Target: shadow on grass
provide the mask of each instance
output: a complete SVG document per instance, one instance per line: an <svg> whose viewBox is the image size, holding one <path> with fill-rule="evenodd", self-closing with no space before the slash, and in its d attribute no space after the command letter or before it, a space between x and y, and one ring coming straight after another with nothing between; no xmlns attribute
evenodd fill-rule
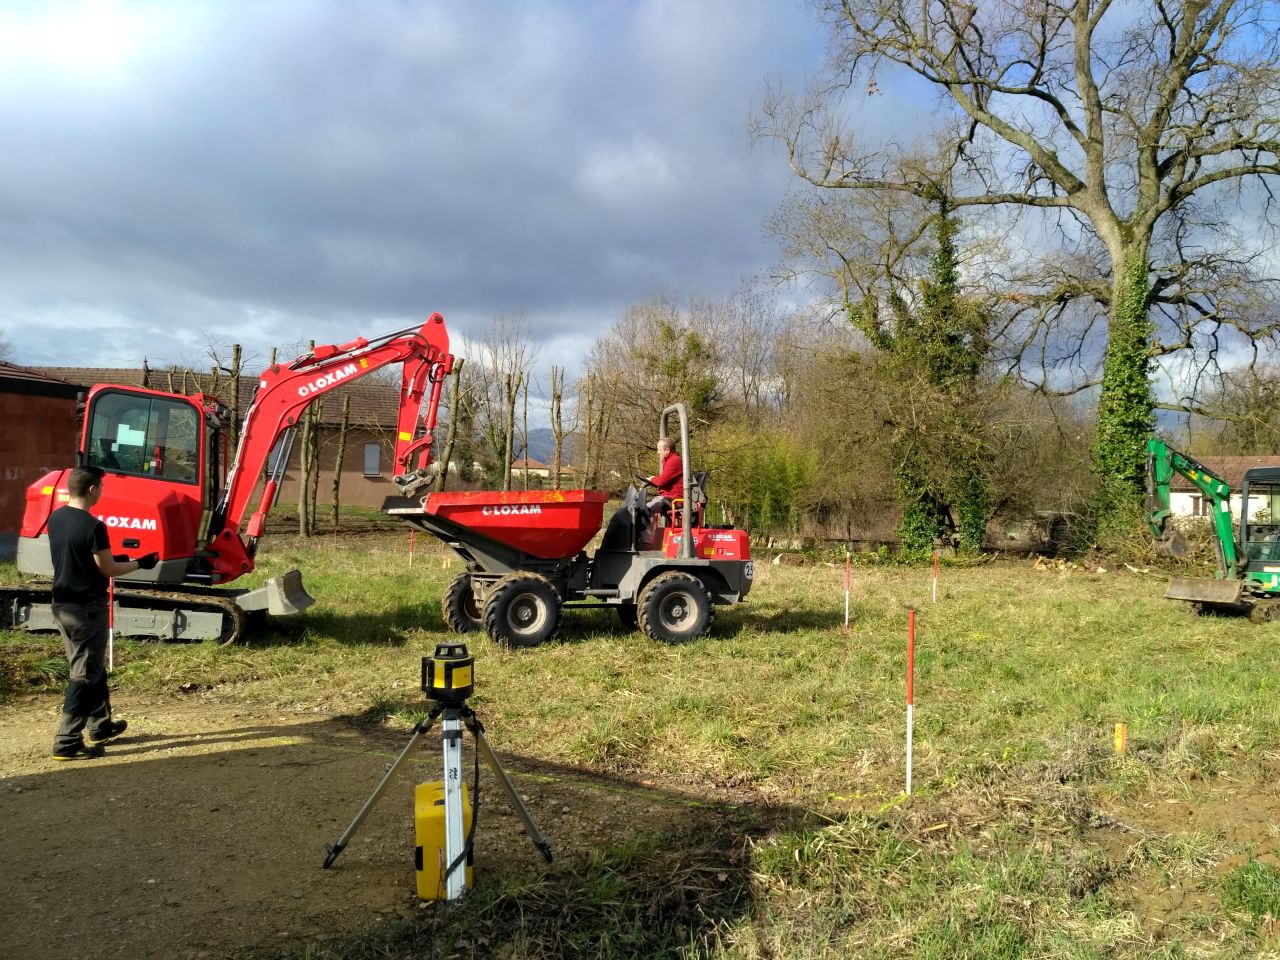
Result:
<svg viewBox="0 0 1280 960"><path fill-rule="evenodd" d="M456 636L445 626L439 600L430 599L386 610L367 612L338 608L311 609L298 616L266 619L261 627L247 629L248 645L263 647L305 644L315 637L331 638L342 645L357 646L402 647L407 644L409 631L425 631L438 634L443 638ZM843 611L805 610L761 610L747 604L716 607L716 617L708 639L731 637L746 631L789 633L840 628L843 622ZM570 604L564 608L560 625L551 643L573 644L587 642L609 635L623 642L641 639L637 629L623 624L614 607Z"/></svg>
<svg viewBox="0 0 1280 960"><path fill-rule="evenodd" d="M844 620L843 610L829 611L818 609L781 609L764 611L750 606L748 601L747 605L729 608L718 616L713 631L731 635L746 631L787 633L841 628Z"/></svg>
<svg viewBox="0 0 1280 960"><path fill-rule="evenodd" d="M389 609L366 611L344 608L313 608L297 616L266 619L260 628L246 630L247 644L254 647L267 647L304 644L317 637L330 638L344 645L355 646L402 647L408 642L407 632L417 630L445 632L439 601L425 600Z"/></svg>
<svg viewBox="0 0 1280 960"><path fill-rule="evenodd" d="M755 842L803 820L803 812L783 807L715 802L577 768L504 755L503 761L557 857L552 865L541 864L486 767L482 772L474 890L460 905L419 904L411 897L413 848L403 828L413 783L439 776L438 736L426 735L391 789L331 870L320 871L323 841L336 839L407 740L404 735L340 719L295 724L265 724L189 733L141 730L109 747L107 759L60 766L11 779L12 801L6 804L12 868L0 873L0 894L8 905L13 956L80 957L86 937L106 934L121 955L141 957L191 955L328 958L332 960L514 956L577 957L675 957L712 946L721 932L753 910L752 855ZM46 897L48 863L57 862L59 886L89 890L106 870L121 887L120 898ZM164 893L164 922L121 924L119 916L143 915L159 889ZM234 924L207 923L210 890L216 892L220 914L237 918ZM94 828L88 833L72 811L94 808Z"/></svg>

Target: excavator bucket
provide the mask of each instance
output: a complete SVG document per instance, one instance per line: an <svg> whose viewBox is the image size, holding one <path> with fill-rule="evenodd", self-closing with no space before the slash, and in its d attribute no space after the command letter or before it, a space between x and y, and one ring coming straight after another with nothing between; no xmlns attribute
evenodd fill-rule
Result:
<svg viewBox="0 0 1280 960"><path fill-rule="evenodd" d="M1170 529L1162 537L1154 540L1154 548L1157 554L1178 558L1186 556L1190 549L1190 545L1184 536L1177 531Z"/></svg>
<svg viewBox="0 0 1280 960"><path fill-rule="evenodd" d="M1239 580L1222 580L1203 578L1171 578L1166 594L1166 598L1206 604L1217 607L1242 609L1243 582Z"/></svg>
<svg viewBox="0 0 1280 960"><path fill-rule="evenodd" d="M293 569L280 576L271 578L261 588L241 594L237 598L237 604L246 611L263 610L274 616L285 616L297 614L311 606L315 602L303 586L301 574L298 570Z"/></svg>

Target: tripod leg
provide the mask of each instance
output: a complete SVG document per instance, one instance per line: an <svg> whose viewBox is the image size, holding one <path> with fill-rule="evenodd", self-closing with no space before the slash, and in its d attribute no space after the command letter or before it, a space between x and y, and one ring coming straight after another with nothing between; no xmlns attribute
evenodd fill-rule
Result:
<svg viewBox="0 0 1280 960"><path fill-rule="evenodd" d="M422 735L427 732L440 712L434 709L415 729L410 740L388 770L369 798L361 808L345 832L335 844L325 844L327 855L322 868L329 868L345 848L367 815L372 809L407 758L410 752Z"/></svg>
<svg viewBox="0 0 1280 960"><path fill-rule="evenodd" d="M489 744L477 719L469 727L475 739L477 749L481 754L499 782L512 807L522 823L531 841L547 863L551 863L553 859L551 845L539 832L518 793Z"/></svg>

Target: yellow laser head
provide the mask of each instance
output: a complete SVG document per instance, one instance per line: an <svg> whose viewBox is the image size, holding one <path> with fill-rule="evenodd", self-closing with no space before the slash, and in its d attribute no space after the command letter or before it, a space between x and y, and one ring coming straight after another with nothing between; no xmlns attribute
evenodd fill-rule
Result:
<svg viewBox="0 0 1280 960"><path fill-rule="evenodd" d="M460 705L474 692L474 660L463 643L440 643L432 655L422 659L422 689L429 699L445 704Z"/></svg>

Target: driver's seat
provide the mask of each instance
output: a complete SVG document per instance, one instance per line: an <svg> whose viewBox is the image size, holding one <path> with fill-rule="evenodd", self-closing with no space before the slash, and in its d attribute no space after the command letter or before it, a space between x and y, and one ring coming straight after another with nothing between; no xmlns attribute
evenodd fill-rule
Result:
<svg viewBox="0 0 1280 960"><path fill-rule="evenodd" d="M690 498L694 506L694 514L692 526L698 528L703 527L705 507L707 502L706 485L709 474L706 470L692 473L690 487ZM671 524L676 527L682 527L684 522L683 518L684 504L683 498L678 497L672 499L671 512Z"/></svg>

